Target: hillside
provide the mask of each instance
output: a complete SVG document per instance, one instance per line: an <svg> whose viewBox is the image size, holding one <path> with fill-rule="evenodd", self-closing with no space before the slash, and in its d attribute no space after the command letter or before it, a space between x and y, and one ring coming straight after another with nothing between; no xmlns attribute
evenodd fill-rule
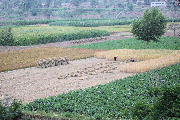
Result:
<svg viewBox="0 0 180 120"><path fill-rule="evenodd" d="M138 16L138 17L142 16L143 13L146 8L150 8L150 3L156 0L8 0L10 1L4 0L0 0L0 20L12 20L16 19L21 20L26 19L30 20L35 19L49 19L70 18L87 18L85 19L92 18L108 18L115 19L130 18L130 19ZM160 8L164 14L165 14L169 17L173 17L172 15L172 11L169 9L172 7L171 0L167 0L167 7ZM165 0L160 0L163 1Z"/></svg>

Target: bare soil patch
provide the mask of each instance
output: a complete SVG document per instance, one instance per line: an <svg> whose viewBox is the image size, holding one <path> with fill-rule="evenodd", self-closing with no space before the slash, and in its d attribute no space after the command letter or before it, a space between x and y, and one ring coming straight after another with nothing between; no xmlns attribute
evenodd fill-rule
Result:
<svg viewBox="0 0 180 120"><path fill-rule="evenodd" d="M1 87L0 92L0 97L3 98L7 95L13 98L20 99L25 103L41 98L45 98L49 96L52 96L68 92L68 91L87 88L93 86L101 84L105 84L111 81L123 78L135 74L129 73L120 72L119 68L120 69L122 65L127 64L124 62L116 61L109 61L105 59L88 58L86 59L77 60L71 61L68 65L52 67L44 69L34 67L23 69L13 70L15 71L1 72L0 75L0 83ZM83 71L88 73L85 73L80 76L69 76L65 78L59 78L60 76L74 73L78 73L78 71ZM93 69L94 74L90 73Z"/></svg>

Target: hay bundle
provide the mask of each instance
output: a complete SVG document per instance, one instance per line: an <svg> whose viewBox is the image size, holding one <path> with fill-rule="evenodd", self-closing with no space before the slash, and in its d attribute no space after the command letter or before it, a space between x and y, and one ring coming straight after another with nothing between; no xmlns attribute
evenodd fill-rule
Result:
<svg viewBox="0 0 180 120"><path fill-rule="evenodd" d="M69 59L66 57L62 58L64 57L59 57L61 58L53 58L43 59L37 62L37 67L42 68L52 67L61 65L65 65L69 64Z"/></svg>

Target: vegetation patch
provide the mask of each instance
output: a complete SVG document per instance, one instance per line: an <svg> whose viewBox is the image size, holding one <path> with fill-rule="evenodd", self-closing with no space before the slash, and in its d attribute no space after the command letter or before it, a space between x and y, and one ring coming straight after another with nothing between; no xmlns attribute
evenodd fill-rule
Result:
<svg viewBox="0 0 180 120"><path fill-rule="evenodd" d="M80 48L97 49L102 49L107 50L118 49L165 49L176 50L180 50L180 42L178 37L161 37L159 40L159 42L152 42L152 40L149 44L149 48L147 48L146 42L144 41L138 40L134 38L132 38L120 40L107 41L103 42L96 43L83 45L75 46L72 48Z"/></svg>
<svg viewBox="0 0 180 120"><path fill-rule="evenodd" d="M0 26L9 25L14 25L18 26L25 25L30 25L43 24L47 24L53 22L57 21L56 20L52 20L46 19L48 20L23 20L9 21L0 21Z"/></svg>
<svg viewBox="0 0 180 120"><path fill-rule="evenodd" d="M41 44L57 42L67 41L79 39L86 38L90 38L97 37L106 36L110 35L108 31L102 30L97 30L84 28L72 27L61 27L53 26L55 27L45 26L28 26L24 27L14 27L13 26L12 31L14 42L8 45L26 45Z"/></svg>
<svg viewBox="0 0 180 120"><path fill-rule="evenodd" d="M53 22L48 25L63 26L71 26L86 27L92 27L103 26L107 26L122 25L126 25L131 23L133 21L131 20L103 20L99 19L101 20L96 19L98 20L94 19L96 20L89 19L91 20L86 19L88 20L73 20L59 21Z"/></svg>
<svg viewBox="0 0 180 120"><path fill-rule="evenodd" d="M108 36L109 34L110 33L106 31L94 30L85 30L77 28L61 27L52 27L46 26L42 27L43 26L39 27L33 27L29 29L29 28L23 30L25 31L20 31L25 33L15 35L15 45L27 45L38 44L42 44L56 42L68 41L73 40L85 38L90 38L104 36Z"/></svg>
<svg viewBox="0 0 180 120"><path fill-rule="evenodd" d="M101 30L105 30L111 33L116 32L130 32L130 25L117 25L113 26L104 26L94 27L91 29Z"/></svg>
<svg viewBox="0 0 180 120"><path fill-rule="evenodd" d="M39 59L54 58L63 57L65 56L69 58L71 60L85 58L94 56L94 53L100 50L79 49L67 48L56 48L50 47L52 48L35 48L23 50L20 50L8 52L1 52L0 55L0 72L5 71L17 69L21 68L25 68L35 66L37 65L37 61L41 60Z"/></svg>
<svg viewBox="0 0 180 120"><path fill-rule="evenodd" d="M135 107L137 107L137 103L141 101L145 104L151 105L159 100L159 94L155 94L155 90L160 89L163 87L170 88L180 83L180 73L179 75L180 67L180 63L175 65L169 66L164 68L147 72L142 74L138 74L134 76L111 82L105 85L101 85L86 89L82 90L72 91L66 94L62 94L57 96L50 97L45 99L39 99L24 106L24 110L35 111L53 112L57 114L65 113L69 113L71 115L74 113L90 116L96 119L130 119L134 118L135 113L134 112ZM164 110L165 112L168 110L160 107L154 110ZM167 117L171 117L173 116L165 115L161 112L159 112L159 115L163 115ZM179 106L179 102L176 102L176 105ZM149 109L145 109L149 114ZM176 107L176 111L180 108Z"/></svg>

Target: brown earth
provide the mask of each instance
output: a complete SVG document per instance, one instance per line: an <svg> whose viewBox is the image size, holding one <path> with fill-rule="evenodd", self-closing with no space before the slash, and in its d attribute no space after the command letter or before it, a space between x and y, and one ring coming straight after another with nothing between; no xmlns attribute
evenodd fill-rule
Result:
<svg viewBox="0 0 180 120"><path fill-rule="evenodd" d="M49 96L54 96L60 94L65 93L71 90L83 89L86 88L101 84L105 84L111 81L124 78L128 76L133 75L132 73L128 73L120 72L119 68L120 69L122 65L127 64L124 62L117 62L105 60L106 59L86 58L88 59L75 60L70 62L70 64L47 68L45 69L34 67L24 69L20 69L11 71L4 72L0 72L0 86L1 84L0 91L0 97L4 99L7 95L8 96L12 98L20 99L25 103L41 98L45 98ZM61 77L64 76L66 77Z"/></svg>

